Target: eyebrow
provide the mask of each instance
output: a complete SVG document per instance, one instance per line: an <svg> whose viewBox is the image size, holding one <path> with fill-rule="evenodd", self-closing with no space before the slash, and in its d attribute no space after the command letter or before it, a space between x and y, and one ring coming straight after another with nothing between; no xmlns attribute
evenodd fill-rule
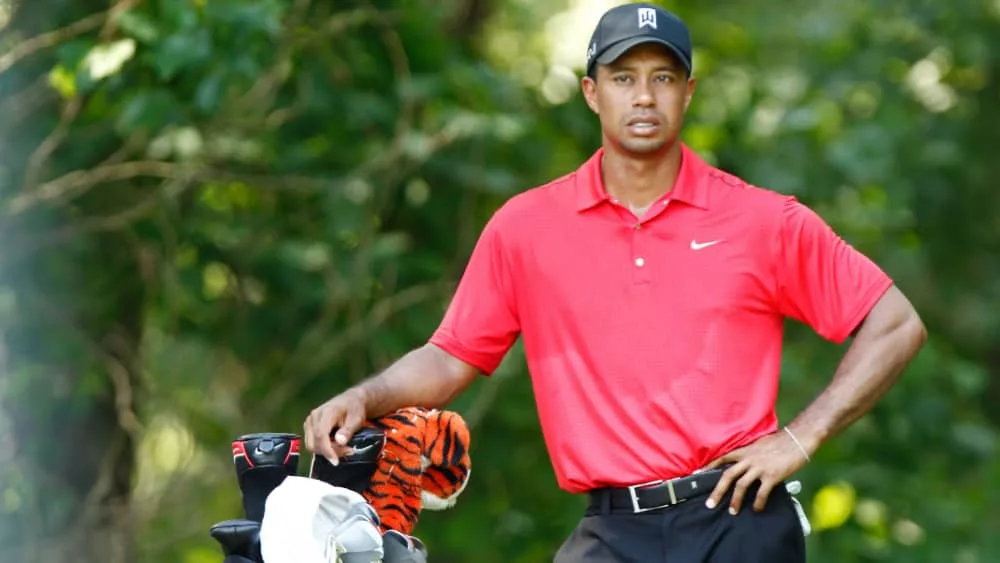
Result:
<svg viewBox="0 0 1000 563"><path fill-rule="evenodd" d="M611 72L628 70L631 71L637 70L635 66L621 63L613 63L608 67ZM680 68L677 65L669 64L660 65L652 69L654 72L661 71L679 72Z"/></svg>

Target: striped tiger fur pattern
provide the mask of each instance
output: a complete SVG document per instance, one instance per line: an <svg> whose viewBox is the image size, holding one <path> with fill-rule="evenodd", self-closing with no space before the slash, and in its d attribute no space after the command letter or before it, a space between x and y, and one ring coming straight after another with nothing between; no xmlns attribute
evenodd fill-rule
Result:
<svg viewBox="0 0 1000 563"><path fill-rule="evenodd" d="M445 410L405 407L382 417L370 420L365 424L385 431L386 441L381 456L368 488L362 493L379 515L383 533L392 529L409 536L418 521L422 510L444 510L453 507L471 477L470 434L464 419L456 412Z"/></svg>

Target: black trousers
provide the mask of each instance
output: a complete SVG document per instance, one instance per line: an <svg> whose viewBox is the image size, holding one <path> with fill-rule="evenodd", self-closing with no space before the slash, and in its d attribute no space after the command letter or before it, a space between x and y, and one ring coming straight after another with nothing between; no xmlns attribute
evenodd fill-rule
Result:
<svg viewBox="0 0 1000 563"><path fill-rule="evenodd" d="M589 508L577 527L555 555L554 563L804 563L806 559L803 530L790 495L782 485L772 490L765 509L758 513L751 508L757 487L752 487L744 497L743 507L735 517L728 513L729 493L717 508L710 510L704 505L707 495L694 498L675 506L637 514Z"/></svg>

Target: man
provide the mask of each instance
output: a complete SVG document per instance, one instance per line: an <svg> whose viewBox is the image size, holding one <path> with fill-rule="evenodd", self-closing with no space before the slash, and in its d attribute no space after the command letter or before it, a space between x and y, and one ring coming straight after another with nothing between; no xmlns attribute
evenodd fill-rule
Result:
<svg viewBox="0 0 1000 563"><path fill-rule="evenodd" d="M427 344L403 356L382 373L315 408L304 424L307 449L334 459L363 420L403 405L445 406L480 374L491 374L519 335L523 340L543 432L559 485L568 492L590 494L588 514L555 556L556 562L693 562L788 563L805 561L803 533L783 480L804 466L821 445L871 409L921 347L926 335L918 315L885 273L839 238L817 215L791 197L752 186L703 162L679 140L683 119L695 90L689 33L684 23L671 13L650 4L629 4L611 9L600 19L588 49L583 94L602 125L602 147L574 173L513 197L487 222L443 321ZM781 428L774 414L785 318L798 319L835 344L855 337L827 388L799 416Z"/></svg>

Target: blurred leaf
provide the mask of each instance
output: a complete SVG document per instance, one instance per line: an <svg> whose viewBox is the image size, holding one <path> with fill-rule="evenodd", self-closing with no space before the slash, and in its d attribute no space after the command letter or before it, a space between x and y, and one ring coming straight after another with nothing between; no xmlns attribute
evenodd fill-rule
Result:
<svg viewBox="0 0 1000 563"><path fill-rule="evenodd" d="M836 528L843 526L853 512L855 504L855 491L849 483L841 482L827 485L820 489L813 499L813 512L811 518L814 527L818 531Z"/></svg>
<svg viewBox="0 0 1000 563"><path fill-rule="evenodd" d="M116 120L116 128L122 136L127 135L137 131L156 132L169 123L177 119L179 108L171 90L161 89L141 90L134 94L124 105Z"/></svg>
<svg viewBox="0 0 1000 563"><path fill-rule="evenodd" d="M118 13L116 20L124 32L139 41L146 44L153 43L159 39L160 33L155 21L146 14L135 10L127 10Z"/></svg>
<svg viewBox="0 0 1000 563"><path fill-rule="evenodd" d="M169 80L183 70L209 62L212 52L212 46L210 32L206 28L190 31L180 32L170 35L157 45L155 52L155 65L161 80Z"/></svg>
<svg viewBox="0 0 1000 563"><path fill-rule="evenodd" d="M58 65L52 69L49 75L49 85L59 93L63 98L68 99L76 96L76 82L75 75L63 65Z"/></svg>
<svg viewBox="0 0 1000 563"><path fill-rule="evenodd" d="M82 62L82 70L86 71L88 78L93 81L98 81L119 72L124 64L132 58L136 51L136 42L131 39L122 39L110 43L96 46L89 52Z"/></svg>

